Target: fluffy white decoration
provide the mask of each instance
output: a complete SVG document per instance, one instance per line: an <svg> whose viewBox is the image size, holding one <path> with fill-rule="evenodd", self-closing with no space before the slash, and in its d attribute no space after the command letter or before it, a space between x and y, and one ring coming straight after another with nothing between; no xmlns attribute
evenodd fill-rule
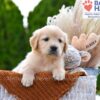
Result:
<svg viewBox="0 0 100 100"><path fill-rule="evenodd" d="M76 0L76 2L74 6L75 7L65 7L64 4L60 10L59 9L59 14L55 15L52 17L48 17L47 21L47 25L52 25L50 24L55 25L56 25L61 28L64 32L68 33L68 34L71 39L71 36L76 34L78 35L82 33L85 33L90 34L91 32L98 33L96 34L100 33L100 19L84 19L82 13L83 15L82 4L82 0Z"/></svg>

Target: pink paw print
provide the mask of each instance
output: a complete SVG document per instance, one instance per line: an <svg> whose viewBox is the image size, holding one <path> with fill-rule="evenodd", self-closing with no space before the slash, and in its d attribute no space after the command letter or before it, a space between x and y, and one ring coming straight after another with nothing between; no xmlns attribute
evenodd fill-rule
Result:
<svg viewBox="0 0 100 100"><path fill-rule="evenodd" d="M86 1L83 3L84 8L88 11L90 11L92 8L92 1L88 0L84 0Z"/></svg>

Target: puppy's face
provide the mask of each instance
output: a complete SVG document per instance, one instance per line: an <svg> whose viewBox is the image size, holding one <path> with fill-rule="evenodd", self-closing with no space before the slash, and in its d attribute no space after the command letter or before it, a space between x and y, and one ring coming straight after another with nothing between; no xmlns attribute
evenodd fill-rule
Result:
<svg viewBox="0 0 100 100"><path fill-rule="evenodd" d="M67 47L67 35L58 28L59 27L53 26L46 26L43 28L38 30L33 34L35 35L31 37L30 42L32 49L37 51L41 53L43 55L58 56L60 56L66 51Z"/></svg>

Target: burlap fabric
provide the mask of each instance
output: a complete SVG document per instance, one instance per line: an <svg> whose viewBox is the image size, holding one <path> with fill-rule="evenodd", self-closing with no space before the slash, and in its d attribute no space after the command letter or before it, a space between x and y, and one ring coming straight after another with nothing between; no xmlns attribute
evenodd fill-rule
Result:
<svg viewBox="0 0 100 100"><path fill-rule="evenodd" d="M83 72L71 74L66 74L66 78L65 80L60 82L56 81L52 78L52 74L50 73L45 72L41 73L38 73L36 76L36 78L34 82L33 86L32 86L28 88L24 87L21 83L21 79L22 75L14 72L9 71L5 71L1 70L0 73L0 84L7 89L8 93L9 93L16 96L18 98L16 99L23 100L57 100L62 96L69 91L70 91L71 87L74 85L77 80L79 76L83 76L84 74Z"/></svg>

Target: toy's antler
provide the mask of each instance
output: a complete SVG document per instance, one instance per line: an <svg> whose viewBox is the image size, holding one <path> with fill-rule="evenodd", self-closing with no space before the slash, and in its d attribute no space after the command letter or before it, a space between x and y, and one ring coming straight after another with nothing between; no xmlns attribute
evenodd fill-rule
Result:
<svg viewBox="0 0 100 100"><path fill-rule="evenodd" d="M86 35L83 33L82 33L79 38L77 36L73 36L71 44L77 49L80 50L85 50L86 48Z"/></svg>
<svg viewBox="0 0 100 100"><path fill-rule="evenodd" d="M100 36L95 34L96 33L91 33L87 39L86 44L86 50L88 51L89 50L93 50L91 49L95 48L98 43L100 39Z"/></svg>
<svg viewBox="0 0 100 100"><path fill-rule="evenodd" d="M76 36L75 35L72 39L72 43L71 43L75 48L79 50L83 50L88 51L94 48L94 46L95 48L98 43L100 38L100 36L95 34L96 33L92 33L88 36L85 35L87 34L82 33L79 38Z"/></svg>

